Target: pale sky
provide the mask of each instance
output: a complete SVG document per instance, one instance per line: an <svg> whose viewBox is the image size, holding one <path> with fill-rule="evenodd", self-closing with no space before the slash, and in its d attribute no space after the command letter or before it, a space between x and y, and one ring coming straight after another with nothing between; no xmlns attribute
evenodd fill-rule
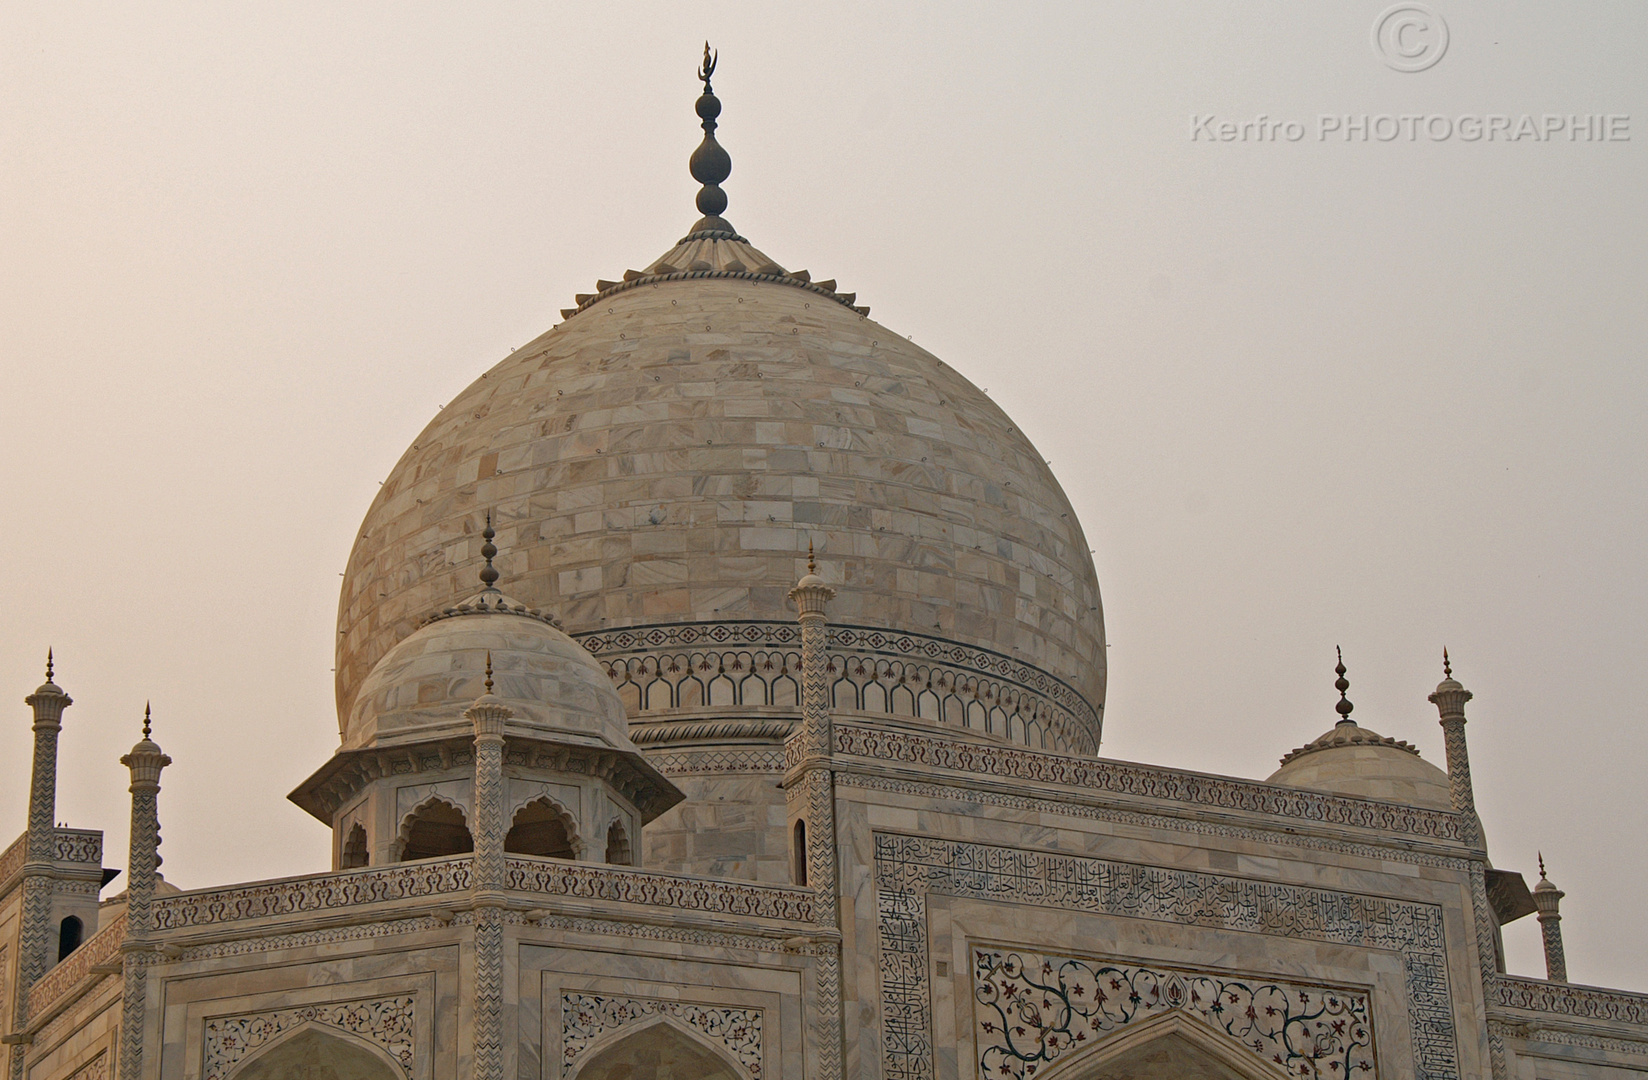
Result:
<svg viewBox="0 0 1648 1080"><path fill-rule="evenodd" d="M0 689L13 701L1 730L0 822L25 827L30 693L51 644L67 691L58 818L106 831L106 865L126 865L127 773L118 763L152 698L158 739L174 759L161 798L166 877L187 888L326 869L328 834L284 797L336 747L332 676L336 592L350 543L379 482L437 408L510 351L548 328L577 293L658 257L692 224L695 64L706 35L720 48L721 141L733 157L727 217L772 258L854 290L874 315L988 389L1053 462L1095 549L1111 643L1105 755L1255 778L1334 723L1333 646L1344 646L1358 722L1444 760L1431 691L1446 643L1468 688L1472 768L1493 862L1534 879L1538 849L1566 893L1564 931L1574 981L1648 991L1644 653L1648 651L1648 373L1648 4L1432 2L1449 27L1447 51L1426 71L1395 71L1375 54L1371 28L1390 0L1345 2L1020 5L159 4L11 3L0 9L0 567ZM1544 974L1532 917L1505 929L1512 972Z"/></svg>

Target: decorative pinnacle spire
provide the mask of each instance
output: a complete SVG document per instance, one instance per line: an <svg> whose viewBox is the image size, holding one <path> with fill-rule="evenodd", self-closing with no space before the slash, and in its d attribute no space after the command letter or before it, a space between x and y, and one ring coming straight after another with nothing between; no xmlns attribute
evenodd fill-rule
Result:
<svg viewBox="0 0 1648 1080"><path fill-rule="evenodd" d="M813 540L809 539L808 570L808 574L814 574L816 571Z"/></svg>
<svg viewBox="0 0 1648 1080"><path fill-rule="evenodd" d="M53 649L48 647L48 656L45 681L50 684L53 680L54 668Z"/></svg>
<svg viewBox="0 0 1648 1080"><path fill-rule="evenodd" d="M150 703L146 700L145 707L145 712L142 732L144 740L149 740L151 735L151 710Z"/></svg>
<svg viewBox="0 0 1648 1080"><path fill-rule="evenodd" d="M1346 677L1347 669L1343 663L1342 649L1336 645L1336 652L1338 659L1335 670L1338 676L1333 686L1341 693L1341 700L1335 704L1335 709L1340 715L1339 724L1354 724L1349 715L1355 707L1346 696L1350 683Z"/></svg>
<svg viewBox="0 0 1648 1080"><path fill-rule="evenodd" d="M1443 649L1445 679L1451 679L1452 675L1451 666L1448 650L1445 645Z"/></svg>
<svg viewBox="0 0 1648 1080"><path fill-rule="evenodd" d="M727 208L727 197L719 185L727 179L732 169L730 155L716 142L715 135L721 104L711 88L711 78L718 63L718 52L713 52L706 41L704 56L698 75L703 84L703 92L694 107L701 120L705 136L699 147L693 152L689 162L690 174L703 185L696 199L696 206L704 216L694 227L692 232L735 232L730 223L720 216Z"/></svg>
<svg viewBox="0 0 1648 1080"><path fill-rule="evenodd" d="M486 561L479 575L484 587L491 590L499 578L499 571L494 567L492 560L498 550L492 542L496 534L492 526L492 517L489 510L486 515L485 526L482 533L483 541L481 552Z"/></svg>
<svg viewBox="0 0 1648 1080"><path fill-rule="evenodd" d="M492 692L494 686L493 677L492 655L489 649L486 653L485 676L485 691L489 696Z"/></svg>
<svg viewBox="0 0 1648 1080"><path fill-rule="evenodd" d="M1538 866L1541 880L1547 880L1545 865L1543 861L1542 852L1537 855L1538 862Z"/></svg>

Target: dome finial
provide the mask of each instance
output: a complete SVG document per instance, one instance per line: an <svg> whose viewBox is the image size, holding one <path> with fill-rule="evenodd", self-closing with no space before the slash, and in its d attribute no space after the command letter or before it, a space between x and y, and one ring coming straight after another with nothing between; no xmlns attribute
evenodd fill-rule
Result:
<svg viewBox="0 0 1648 1080"><path fill-rule="evenodd" d="M1548 880L1545 867L1543 860L1542 851L1537 856L1538 865L1541 881Z"/></svg>
<svg viewBox="0 0 1648 1080"><path fill-rule="evenodd" d="M53 649L48 647L48 656L45 681L50 684L53 680L54 668Z"/></svg>
<svg viewBox="0 0 1648 1080"><path fill-rule="evenodd" d="M1339 724L1355 724L1349 717L1355 706L1345 697L1350 684L1346 676L1347 669L1343 662L1342 649L1336 645L1336 652L1338 659L1335 670L1337 675L1334 686L1341 694L1341 700L1335 704L1335 709L1340 715Z"/></svg>
<svg viewBox="0 0 1648 1080"><path fill-rule="evenodd" d="M735 228L721 216L727 205L727 197L719 185L729 177L732 166L729 154L716 142L715 132L721 104L711 88L711 79L718 62L718 52L714 52L706 40L704 56L698 75L703 84L703 91L695 106L705 133L704 139L689 160L690 174L703 185L696 199L696 207L705 216L692 228L692 233L719 232L736 235Z"/></svg>
<svg viewBox="0 0 1648 1080"><path fill-rule="evenodd" d="M809 537L808 560L808 573L812 574L816 572L816 568L814 552L814 545L812 539Z"/></svg>
<svg viewBox="0 0 1648 1080"><path fill-rule="evenodd" d="M493 590L500 575L492 561L498 550L492 542L496 534L493 528L491 511L487 511L483 533L483 544L480 550L486 561L479 575L484 587L488 590Z"/></svg>
<svg viewBox="0 0 1648 1080"><path fill-rule="evenodd" d="M1451 664L1447 647L1443 646L1444 669L1445 679L1451 679L1452 675L1451 668Z"/></svg>
<svg viewBox="0 0 1648 1080"><path fill-rule="evenodd" d="M486 653L485 674L485 691L489 696L492 692L494 686L493 677L492 655L489 649Z"/></svg>
<svg viewBox="0 0 1648 1080"><path fill-rule="evenodd" d="M151 710L150 703L146 700L145 707L145 713L143 727L142 731L144 740L149 740L151 733Z"/></svg>

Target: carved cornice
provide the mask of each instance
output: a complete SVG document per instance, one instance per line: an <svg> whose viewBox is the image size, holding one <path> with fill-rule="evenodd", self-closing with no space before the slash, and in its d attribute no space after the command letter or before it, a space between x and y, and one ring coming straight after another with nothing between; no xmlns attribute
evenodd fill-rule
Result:
<svg viewBox="0 0 1648 1080"><path fill-rule="evenodd" d="M762 741L780 745L793 730L797 722L795 718L773 717L752 719L740 718L665 720L632 723L630 734L633 741L640 746L660 746L677 743L744 741Z"/></svg>
<svg viewBox="0 0 1648 1080"><path fill-rule="evenodd" d="M335 814L361 791L379 779L473 767L473 738L466 735L390 747L340 751L288 797L295 803L329 826ZM600 777L616 789L650 821L683 799L681 793L640 754L606 748L553 742L507 735L503 759L507 766Z"/></svg>
<svg viewBox="0 0 1648 1080"><path fill-rule="evenodd" d="M1340 825L1442 841L1460 841L1462 823L1454 813L1326 794L1282 786L1148 766L1054 754L843 723L836 724L835 753L866 760L866 771L876 772L875 763L898 763L1021 783L1026 781L1070 788L1080 794L1099 792L1295 819L1315 825Z"/></svg>

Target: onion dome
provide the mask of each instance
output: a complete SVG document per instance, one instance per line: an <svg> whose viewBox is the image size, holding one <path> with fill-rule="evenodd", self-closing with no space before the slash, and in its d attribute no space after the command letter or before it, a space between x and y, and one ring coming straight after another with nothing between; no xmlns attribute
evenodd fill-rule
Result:
<svg viewBox="0 0 1648 1080"><path fill-rule="evenodd" d="M802 270L787 270L740 235L724 217L730 160L713 139L720 104L708 90L713 56L699 73L706 86L697 107L706 135L692 163L702 217L664 256L578 296L559 324L503 360L450 400L391 470L361 526L348 562L339 602L336 686L339 715L351 727L382 711L361 701L385 688L369 674L418 629L424 614L468 597L479 560L480 507L495 506L506 544L509 592L522 606L555 611L568 634L583 642L622 630L638 640L728 641L795 618L786 598L811 540L832 570L831 626L910 644L910 657L1011 679L1065 710L1058 746L1097 752L1107 671L1099 587L1087 540L1048 463L1006 414L977 386L902 335L870 320L855 296Z"/></svg>
<svg viewBox="0 0 1648 1080"><path fill-rule="evenodd" d="M1347 697L1349 685L1341 654L1337 665L1335 687L1341 694L1335 708L1341 718L1330 731L1281 758L1281 768L1270 777L1268 782L1338 794L1399 803L1444 811L1452 809L1447 773L1421 758L1417 749L1409 743L1377 734L1349 719L1354 706Z"/></svg>

